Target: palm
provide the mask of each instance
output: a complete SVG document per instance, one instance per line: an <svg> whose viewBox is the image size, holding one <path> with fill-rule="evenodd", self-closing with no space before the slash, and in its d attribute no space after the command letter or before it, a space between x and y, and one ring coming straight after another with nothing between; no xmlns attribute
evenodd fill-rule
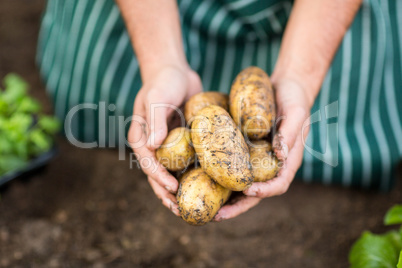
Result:
<svg viewBox="0 0 402 268"><path fill-rule="evenodd" d="M171 210L177 215L179 215L175 196L178 186L178 181L155 159L155 149L159 147L166 138L168 131L168 125L171 125L170 120L175 111L189 98L202 90L201 81L196 73L188 69L180 69L173 67L167 67L162 70L157 72L150 80L145 82L143 87L138 94L134 106L134 116L128 135L130 144L136 154L139 161L142 165L142 169L148 176L148 180L156 195L161 199L163 204Z"/></svg>
<svg viewBox="0 0 402 268"><path fill-rule="evenodd" d="M276 178L265 182L257 182L244 192L245 195L240 197L233 203L226 205L221 209L216 217L218 221L235 217L251 208L259 203L261 199L285 193L293 179L297 170L301 164L303 154L302 131L302 127L308 116L309 110L309 103L307 97L303 88L293 81L286 80L280 81L273 81L275 87L278 119L276 127L278 131L275 135L273 144L275 153L280 160L284 162L284 166L280 171ZM308 131L303 132L306 136Z"/></svg>

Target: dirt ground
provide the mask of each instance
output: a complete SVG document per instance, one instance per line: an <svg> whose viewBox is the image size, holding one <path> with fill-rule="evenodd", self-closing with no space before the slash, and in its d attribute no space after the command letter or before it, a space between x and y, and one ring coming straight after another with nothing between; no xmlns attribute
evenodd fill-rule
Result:
<svg viewBox="0 0 402 268"><path fill-rule="evenodd" d="M305 184L295 182L285 196L267 199L246 214L230 221L209 224L203 227L191 227L163 207L150 188L143 173L137 169L130 169L129 161L119 161L115 150L85 150L76 148L59 138L60 153L43 172L28 179L14 181L1 191L0 208L0 267L110 267L258 267L346 267L349 248L362 231L369 229L375 232L385 231L382 221L385 211L392 205L400 201L402 196L401 182L392 193L387 194ZM32 86L32 94L44 103L47 111L51 109L34 62L35 49L40 17L45 0L1 0L0 5L0 77L11 71L21 74Z"/></svg>

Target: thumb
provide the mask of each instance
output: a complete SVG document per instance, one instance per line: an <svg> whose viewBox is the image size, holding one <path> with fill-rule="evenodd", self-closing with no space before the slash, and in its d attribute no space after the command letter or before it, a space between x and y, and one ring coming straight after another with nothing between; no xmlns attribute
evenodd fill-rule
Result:
<svg viewBox="0 0 402 268"><path fill-rule="evenodd" d="M284 112L280 119L280 126L273 140L273 146L276 156L282 161L286 160L289 152L294 146L297 137L302 137L299 135L303 130L304 121L306 120L307 110L299 106L295 106Z"/></svg>
<svg viewBox="0 0 402 268"><path fill-rule="evenodd" d="M159 148L167 136L168 130L167 122L169 114L169 110L162 102L157 104L150 104L150 108L148 111L148 117L147 121L149 125L149 135L147 145L148 149L153 150Z"/></svg>
<svg viewBox="0 0 402 268"><path fill-rule="evenodd" d="M276 80L272 79L276 90L276 94L278 117L276 124L279 125L278 131L274 137L273 142L273 148L275 153L279 160L284 161L287 159L289 153L294 146L297 138L303 136L298 134L308 131L304 131L303 126L309 114L309 102L304 88L297 81L290 79L282 79Z"/></svg>

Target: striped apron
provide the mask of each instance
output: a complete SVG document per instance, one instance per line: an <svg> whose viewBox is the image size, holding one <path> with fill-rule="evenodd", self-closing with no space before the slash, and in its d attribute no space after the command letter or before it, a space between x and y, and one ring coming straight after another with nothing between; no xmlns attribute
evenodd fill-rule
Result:
<svg viewBox="0 0 402 268"><path fill-rule="evenodd" d="M312 109L311 130L308 138L302 166L296 177L306 182L316 182L354 187L388 190L392 187L396 164L401 160L402 152L402 0L365 0L339 48ZM132 116L133 101L141 85L138 63L118 8L113 0L49 0L43 17L38 46L37 61L48 92L53 101L56 115L62 119L69 115L70 110L80 104L97 104L88 109L80 109L71 119L72 134L79 140L85 142L97 142L99 147L114 146L116 138L127 130L116 128L118 118ZM254 64L271 74L277 58L282 36L292 7L292 1L270 0L180 0L179 5L185 51L190 65L201 77L204 89L229 93L231 81L242 69Z"/></svg>

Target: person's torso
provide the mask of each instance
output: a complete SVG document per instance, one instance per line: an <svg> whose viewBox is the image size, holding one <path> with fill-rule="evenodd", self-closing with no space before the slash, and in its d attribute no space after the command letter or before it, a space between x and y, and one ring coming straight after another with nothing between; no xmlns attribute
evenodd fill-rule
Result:
<svg viewBox="0 0 402 268"><path fill-rule="evenodd" d="M178 0L179 7L184 27L187 27L192 30L199 32L202 36L209 37L214 37L221 39L256 40L254 39L266 40L276 35L281 35L284 30L291 11L292 1L288 0L239 0L235 1L231 0Z"/></svg>

